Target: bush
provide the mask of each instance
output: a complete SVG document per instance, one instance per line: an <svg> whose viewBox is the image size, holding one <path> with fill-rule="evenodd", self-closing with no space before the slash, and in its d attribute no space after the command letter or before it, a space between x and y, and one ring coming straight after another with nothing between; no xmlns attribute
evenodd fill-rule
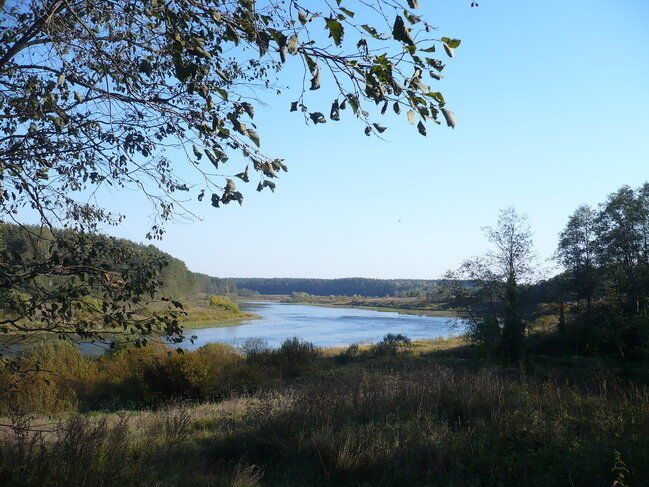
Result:
<svg viewBox="0 0 649 487"><path fill-rule="evenodd" d="M267 341L260 338L249 338L241 345L241 350L245 357L249 359L255 359L255 358L269 353L270 349Z"/></svg>
<svg viewBox="0 0 649 487"><path fill-rule="evenodd" d="M212 295L209 299L209 304L211 308L216 308L221 309L235 313L240 313L240 309L237 304L230 299L226 297L220 296L216 296Z"/></svg>
<svg viewBox="0 0 649 487"><path fill-rule="evenodd" d="M246 357L247 363L256 367L262 366L266 374L272 376L274 372L286 377L294 377L307 372L314 366L316 361L320 355L320 351L313 343L299 339L297 336L284 341L278 349L273 350L269 349L265 341L258 339L251 339L245 342L242 349Z"/></svg>
<svg viewBox="0 0 649 487"><path fill-rule="evenodd" d="M357 343L352 343L354 344L349 345L346 350L342 352L336 357L336 361L341 364L346 364L358 358L361 354L360 348Z"/></svg>
<svg viewBox="0 0 649 487"><path fill-rule="evenodd" d="M26 352L22 353L13 360L6 359L0 362L0 413L55 412L76 410L82 390L82 383L92 375L92 365L91 360L81 355L77 347L68 342L56 341L41 344Z"/></svg>
<svg viewBox="0 0 649 487"><path fill-rule="evenodd" d="M407 337L401 334L394 334L390 333L385 335L382 340L372 347L372 354L376 356L393 356L406 351L411 345L411 340Z"/></svg>

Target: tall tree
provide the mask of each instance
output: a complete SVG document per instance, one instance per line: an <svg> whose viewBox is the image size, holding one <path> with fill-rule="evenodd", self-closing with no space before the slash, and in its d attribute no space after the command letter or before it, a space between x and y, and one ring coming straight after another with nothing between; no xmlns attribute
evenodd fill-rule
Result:
<svg viewBox="0 0 649 487"><path fill-rule="evenodd" d="M577 350L584 348L588 349L595 338L593 334L594 325L593 306L593 301L598 282L596 265L597 253L596 226L598 213L588 205L582 205L571 215L565 228L560 234L556 254L559 261L566 270L566 275L561 280L562 286L570 295L570 299L576 299L578 306L585 303L585 310L579 310L581 315L578 320L580 332L580 337L576 345ZM563 295L562 297L561 306L561 332L565 331L565 321Z"/></svg>
<svg viewBox="0 0 649 487"><path fill-rule="evenodd" d="M582 205L570 216L566 226L559 236L559 241L557 251L557 256L560 262L570 274L569 279L571 288L578 299L586 301L586 311L590 315L596 282L595 270L597 254L596 237L596 228L597 212L588 205Z"/></svg>

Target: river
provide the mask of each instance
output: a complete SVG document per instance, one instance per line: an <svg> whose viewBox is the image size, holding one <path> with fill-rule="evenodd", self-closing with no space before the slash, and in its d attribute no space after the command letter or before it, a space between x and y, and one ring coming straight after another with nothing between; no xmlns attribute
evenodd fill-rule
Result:
<svg viewBox="0 0 649 487"><path fill-rule="evenodd" d="M187 336L193 335L197 337L193 344L183 344L183 348L192 349L211 342L220 342L240 347L248 338L259 338L266 341L270 347L278 347L284 340L295 336L308 341L319 347L345 346L355 343L374 343L380 341L387 333L402 334L413 340L419 339L458 336L466 330L461 321L445 317L432 317L362 309L305 305L270 302L240 303L241 310L259 315L261 319L247 321L238 326L207 328L186 331Z"/></svg>

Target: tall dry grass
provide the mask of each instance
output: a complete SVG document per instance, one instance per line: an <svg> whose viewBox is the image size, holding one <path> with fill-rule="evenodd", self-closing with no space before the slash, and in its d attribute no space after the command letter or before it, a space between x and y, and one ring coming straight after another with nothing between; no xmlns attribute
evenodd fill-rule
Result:
<svg viewBox="0 0 649 487"><path fill-rule="evenodd" d="M258 348L248 359L227 348L210 348L182 355L169 355L165 349L151 348L94 362L77 375L100 385L109 373L117 384L134 379L153 398L162 390L189 391L155 403L156 408L127 412L61 416L58 420L16 413L4 419L0 444L0 485L16 485L251 486L310 485L335 486L380 485L462 486L609 486L623 475L624 484L635 487L649 484L649 391L646 386L632 383L603 368L585 369L581 375L558 368L533 374L450 357L415 355L406 351L381 355L375 350L357 349L343 358L310 356L310 346L292 341L281 354ZM233 378L250 376L254 370L263 375L253 388L241 389ZM227 394L195 398L222 385L231 380ZM292 360L305 364L297 377L285 363Z"/></svg>

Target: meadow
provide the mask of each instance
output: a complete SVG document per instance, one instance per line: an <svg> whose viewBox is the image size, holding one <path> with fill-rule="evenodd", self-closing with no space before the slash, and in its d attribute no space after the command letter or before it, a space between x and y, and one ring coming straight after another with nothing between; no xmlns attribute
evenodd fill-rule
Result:
<svg viewBox="0 0 649 487"><path fill-rule="evenodd" d="M19 386L3 395L0 450L0 484L10 486L59 486L82 485L121 486L267 486L296 485L549 486L642 486L649 480L649 395L642 362L613 362L600 358L535 355L517 366L507 366L485 359L461 338L411 343L404 337L392 335L372 346L322 350L297 339L288 340L274 351L253 340L240 350L215 343L182 355L156 342L142 348L122 349L97 359L81 356L74 346L64 342L45 345L18 359L13 366L22 370L40 370L39 374L23 374ZM5 369L1 384L9 385L16 375Z"/></svg>

